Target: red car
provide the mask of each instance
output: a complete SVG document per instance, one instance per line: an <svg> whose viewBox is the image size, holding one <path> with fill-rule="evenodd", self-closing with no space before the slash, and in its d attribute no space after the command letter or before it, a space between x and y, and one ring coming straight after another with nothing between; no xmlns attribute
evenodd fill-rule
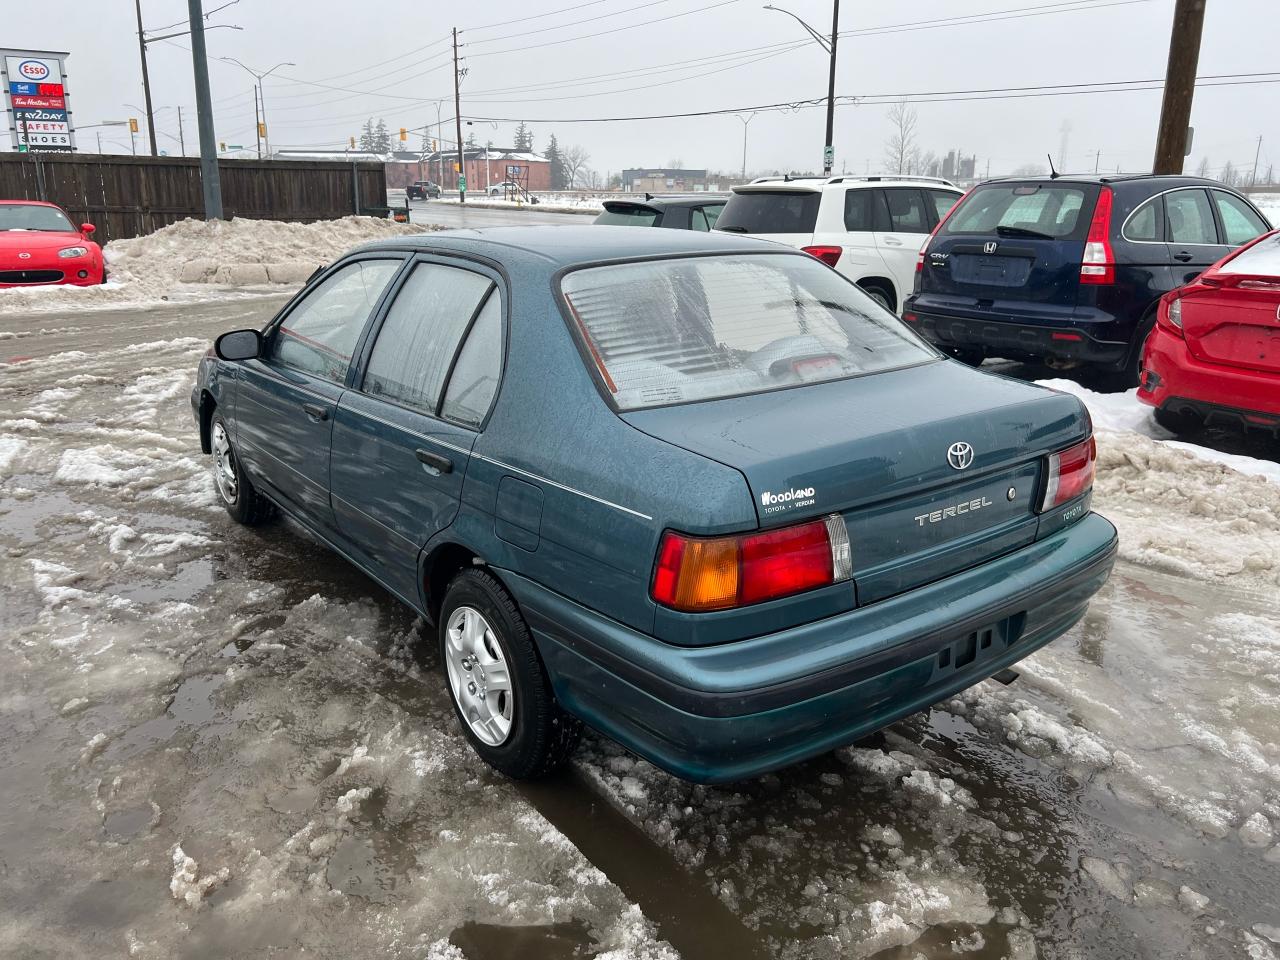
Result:
<svg viewBox="0 0 1280 960"><path fill-rule="evenodd" d="M1155 407L1158 423L1175 430L1192 419L1205 422L1226 422L1269 430L1280 439L1280 233L1280 229L1262 236L1216 263L1192 282L1161 297L1156 325L1145 343L1138 399Z"/></svg>
<svg viewBox="0 0 1280 960"><path fill-rule="evenodd" d="M63 210L54 204L34 201L0 201L0 288L49 284L95 285L104 282L104 264L101 247L89 238L96 228L91 224L82 224L77 228Z"/></svg>

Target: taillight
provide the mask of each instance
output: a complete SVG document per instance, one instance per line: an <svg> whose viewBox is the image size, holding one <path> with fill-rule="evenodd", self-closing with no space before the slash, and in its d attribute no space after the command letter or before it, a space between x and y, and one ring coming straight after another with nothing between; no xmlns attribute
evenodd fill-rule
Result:
<svg viewBox="0 0 1280 960"><path fill-rule="evenodd" d="M654 601L679 611L696 612L723 610L762 602L851 579L852 572L851 550L843 517L832 515L820 520L759 533L722 537L691 537L668 530L662 537L652 588Z"/></svg>
<svg viewBox="0 0 1280 960"><path fill-rule="evenodd" d="M1095 477L1096 459L1096 444L1094 438L1090 438L1065 450L1052 454L1048 458L1048 477L1039 512L1045 512L1070 501L1091 489Z"/></svg>
<svg viewBox="0 0 1280 960"><path fill-rule="evenodd" d="M817 245L815 246L806 246L801 248L803 252L807 253L831 267L835 267L839 260L843 249L839 246Z"/></svg>
<svg viewBox="0 0 1280 960"><path fill-rule="evenodd" d="M1111 284L1115 282L1115 259L1109 239L1110 233L1113 198L1111 188L1102 186L1098 196L1086 241L1080 273L1080 282L1087 284Z"/></svg>
<svg viewBox="0 0 1280 960"><path fill-rule="evenodd" d="M956 200L956 201L940 219L921 248L916 265L916 273L922 273L926 254L932 241L952 214L959 206L962 201L967 197L968 193L966 193Z"/></svg>
<svg viewBox="0 0 1280 960"><path fill-rule="evenodd" d="M1180 330L1183 330L1181 299L1180 297L1175 297L1168 300L1166 316L1169 322Z"/></svg>

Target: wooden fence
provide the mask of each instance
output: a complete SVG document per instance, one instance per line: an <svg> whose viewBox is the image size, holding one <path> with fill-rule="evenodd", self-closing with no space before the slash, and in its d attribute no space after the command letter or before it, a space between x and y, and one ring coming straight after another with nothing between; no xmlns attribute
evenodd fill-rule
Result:
<svg viewBox="0 0 1280 960"><path fill-rule="evenodd" d="M76 222L91 222L97 227L96 240L103 242L146 234L187 217L203 218L203 203L199 160L195 158L35 153L28 154L0 153L0 199L46 200L62 206ZM222 160L218 161L225 217L309 221L340 218L356 211L386 215L386 179L383 164L369 162Z"/></svg>

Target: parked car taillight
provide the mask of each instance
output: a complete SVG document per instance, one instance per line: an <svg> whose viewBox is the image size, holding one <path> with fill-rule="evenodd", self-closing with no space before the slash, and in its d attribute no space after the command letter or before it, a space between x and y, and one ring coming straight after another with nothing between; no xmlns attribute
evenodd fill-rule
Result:
<svg viewBox="0 0 1280 960"><path fill-rule="evenodd" d="M1096 442L1092 437L1065 450L1052 454L1048 458L1048 477L1039 511L1043 513L1076 498L1092 488L1096 467Z"/></svg>
<svg viewBox="0 0 1280 960"><path fill-rule="evenodd" d="M1098 196L1086 241L1080 273L1080 282L1087 284L1111 284L1115 282L1115 261L1109 238L1110 234L1113 197L1111 188L1102 186Z"/></svg>
<svg viewBox="0 0 1280 960"><path fill-rule="evenodd" d="M842 248L838 246L817 245L815 246L806 246L801 248L803 252L807 253L831 267L835 267L839 260L842 252Z"/></svg>
<svg viewBox="0 0 1280 960"><path fill-rule="evenodd" d="M826 518L765 532L723 537L691 537L668 530L661 540L652 588L653 599L660 604L684 612L703 612L741 607L848 580L852 577L851 549L843 517L832 514Z"/></svg>
<svg viewBox="0 0 1280 960"><path fill-rule="evenodd" d="M1181 336L1185 336L1183 328L1181 297L1176 295L1177 291L1164 295L1161 299L1158 309L1157 319L1165 322L1161 325L1171 332Z"/></svg>

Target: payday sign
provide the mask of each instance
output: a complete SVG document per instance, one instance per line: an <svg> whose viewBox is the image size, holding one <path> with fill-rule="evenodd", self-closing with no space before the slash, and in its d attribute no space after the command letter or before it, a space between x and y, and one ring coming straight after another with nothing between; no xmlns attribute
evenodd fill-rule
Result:
<svg viewBox="0 0 1280 960"><path fill-rule="evenodd" d="M0 90L4 91L11 146L16 151L40 150L75 151L74 128L67 85L66 52L58 52L9 49L0 49Z"/></svg>

